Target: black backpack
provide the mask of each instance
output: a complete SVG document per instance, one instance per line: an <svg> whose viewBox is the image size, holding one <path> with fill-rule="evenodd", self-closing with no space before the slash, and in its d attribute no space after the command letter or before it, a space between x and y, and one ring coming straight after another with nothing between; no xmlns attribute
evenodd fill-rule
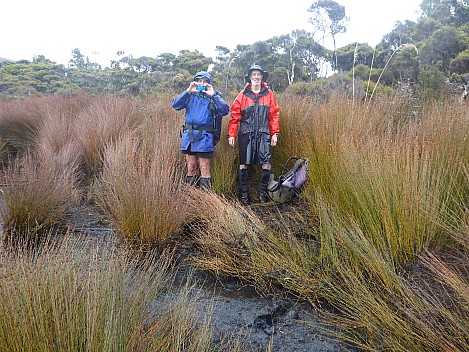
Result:
<svg viewBox="0 0 469 352"><path fill-rule="evenodd" d="M270 198L275 201L280 203L284 203L289 201L293 198L298 195L307 179L307 175L308 159L296 156L288 158L283 167L281 175L275 181L275 176L272 174L267 190ZM289 165L294 160L295 160L294 164L288 169Z"/></svg>

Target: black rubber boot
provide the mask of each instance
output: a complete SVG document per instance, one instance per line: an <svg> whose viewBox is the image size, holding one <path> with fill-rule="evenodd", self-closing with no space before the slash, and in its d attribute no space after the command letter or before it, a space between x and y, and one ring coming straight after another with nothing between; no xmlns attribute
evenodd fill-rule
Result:
<svg viewBox="0 0 469 352"><path fill-rule="evenodd" d="M248 169L239 169L238 185L239 187L240 199L243 204L249 204L249 195L248 178L249 174L248 173Z"/></svg>
<svg viewBox="0 0 469 352"><path fill-rule="evenodd" d="M211 191L212 187L212 180L209 176L209 178L205 178L203 176L200 180L199 185L201 190L206 191Z"/></svg>
<svg viewBox="0 0 469 352"><path fill-rule="evenodd" d="M195 176L186 176L186 180L185 178L186 183L192 186L195 186L197 182L197 177Z"/></svg>
<svg viewBox="0 0 469 352"><path fill-rule="evenodd" d="M259 197L260 203L264 203L268 201L269 199L267 192L267 188L269 184L270 180L270 169L266 169L262 168L261 173L261 177L259 185Z"/></svg>

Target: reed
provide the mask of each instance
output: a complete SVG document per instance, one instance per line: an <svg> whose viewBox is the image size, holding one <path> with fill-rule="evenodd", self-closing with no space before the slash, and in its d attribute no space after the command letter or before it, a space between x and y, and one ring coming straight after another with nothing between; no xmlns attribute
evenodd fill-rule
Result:
<svg viewBox="0 0 469 352"><path fill-rule="evenodd" d="M216 342L210 324L209 309L205 318L199 317L198 303L201 296L195 292L190 274L186 283L178 286L169 260L150 258L144 262L136 261L115 247L103 247L92 241L68 237L60 243L31 252L20 252L15 255L0 253L0 275L2 282L0 289L0 349L6 351L48 351L55 350L78 351L213 351L217 349L228 351L240 351L239 343Z"/></svg>

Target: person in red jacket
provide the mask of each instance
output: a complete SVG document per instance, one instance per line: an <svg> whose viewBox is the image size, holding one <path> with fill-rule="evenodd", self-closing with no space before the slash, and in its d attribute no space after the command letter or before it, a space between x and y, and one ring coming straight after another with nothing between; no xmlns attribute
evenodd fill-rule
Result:
<svg viewBox="0 0 469 352"><path fill-rule="evenodd" d="M268 200L267 187L270 181L271 165L271 147L276 147L280 131L279 114L280 110L274 94L267 85L268 72L263 70L259 65L252 65L244 79L246 84L243 90L239 92L230 109L231 118L228 124L228 141L230 146L234 147L236 137L238 138L239 160L240 160L238 182L241 202L249 205L248 165L262 165L259 187L259 199L262 204Z"/></svg>

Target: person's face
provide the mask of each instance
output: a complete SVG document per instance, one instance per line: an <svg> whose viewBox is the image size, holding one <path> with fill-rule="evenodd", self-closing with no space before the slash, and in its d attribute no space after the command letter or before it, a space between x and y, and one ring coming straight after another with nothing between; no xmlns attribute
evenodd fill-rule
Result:
<svg viewBox="0 0 469 352"><path fill-rule="evenodd" d="M262 73L260 71L256 70L255 70L251 72L250 77L250 78L252 85L260 85L262 80Z"/></svg>
<svg viewBox="0 0 469 352"><path fill-rule="evenodd" d="M198 85L203 86L205 86L208 82L203 78L198 78L196 81Z"/></svg>

